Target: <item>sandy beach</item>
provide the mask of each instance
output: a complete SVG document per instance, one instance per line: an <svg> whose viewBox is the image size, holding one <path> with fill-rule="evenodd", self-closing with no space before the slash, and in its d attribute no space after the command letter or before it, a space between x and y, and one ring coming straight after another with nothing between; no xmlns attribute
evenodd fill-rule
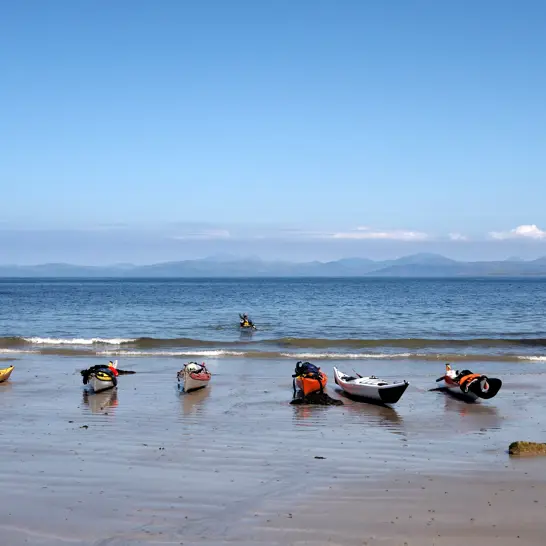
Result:
<svg viewBox="0 0 546 546"><path fill-rule="evenodd" d="M343 397L330 382L329 393L345 402L343 407L290 407L292 363L284 361L214 360L208 363L214 377L209 389L184 396L177 392L175 374L182 364L181 359L125 359L119 366L138 373L120 377L118 390L89 396L83 393L78 371L96 360L27 355L12 362L17 366L10 382L0 386L0 408L3 418L0 440L4 463L0 468L0 528L4 544L83 544L308 544L454 544L463 539L470 544L514 544L541 544L542 518L546 500L545 459L510 459L505 450L512 439L543 440L546 426L541 409L543 389L536 387L540 369L525 374L510 372L506 363L488 365L488 370L504 373L505 385L498 398L483 404L465 404L442 393L428 392L436 373L417 375L396 409L354 402ZM402 377L407 363L381 364L384 377ZM366 362L364 372L374 367L374 362Z"/></svg>
<svg viewBox="0 0 546 546"><path fill-rule="evenodd" d="M506 451L511 440L544 440L546 427L540 383L545 365L516 370L508 363L487 363L487 372L504 377L505 385L496 399L480 404L466 404L442 393L428 392L443 365L418 367L406 362L358 363L363 374L379 370L386 379L412 376L410 387L395 409L348 401L333 384L330 362L321 364L330 377L328 392L346 403L340 407L290 407L292 361L220 359L207 361L214 376L209 389L184 396L176 391L176 373L184 361L173 358L137 358L120 360L119 368L136 370L137 374L120 377L117 391L85 396L78 370L96 363L98 359L20 354L11 381L0 386L0 410L3 415L0 442L4 463L0 468L0 533L6 546L43 545L224 544L454 544L463 539L470 544L515 544L541 544L542 518L546 500L545 459L511 459ZM349 370L354 363L336 362L336 366Z"/></svg>

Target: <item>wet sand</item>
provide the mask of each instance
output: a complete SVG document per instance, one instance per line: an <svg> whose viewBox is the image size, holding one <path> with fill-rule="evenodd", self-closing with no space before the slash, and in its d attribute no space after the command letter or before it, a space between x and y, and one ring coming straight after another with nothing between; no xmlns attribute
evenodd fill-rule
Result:
<svg viewBox="0 0 546 546"><path fill-rule="evenodd" d="M329 375L328 393L346 402L342 407L290 406L293 362L272 360L220 359L206 362L214 375L209 389L183 396L176 391L176 373L184 361L168 358L122 359L119 366L139 373L120 377L117 391L84 396L78 370L99 362L95 359L26 355L13 362L16 368L9 383L0 384L0 410L3 416L0 431L0 533L2 544L79 545L188 544L446 544L543 544L546 458L511 460L505 451L512 440L544 441L546 434L543 381L546 364L525 365L489 362L480 369L505 380L498 397L482 404L467 404L442 393L427 391L442 372L442 363L375 362L357 363L358 371L388 378L410 378L410 387L394 409L355 402L342 396L333 385L330 361L319 363ZM335 362L340 369L350 371L355 363Z"/></svg>
<svg viewBox="0 0 546 546"><path fill-rule="evenodd" d="M375 545L422 545L455 546L461 543L487 545L544 544L546 497L546 482L544 478L544 462L540 470L535 467L533 478L521 468L491 474L480 472L469 472L454 479L441 475L412 474L406 475L397 474L385 479L334 487L317 492L303 503L273 507L259 514L259 520L248 518L247 535L241 534L242 543L271 545L304 544L338 544L346 546Z"/></svg>

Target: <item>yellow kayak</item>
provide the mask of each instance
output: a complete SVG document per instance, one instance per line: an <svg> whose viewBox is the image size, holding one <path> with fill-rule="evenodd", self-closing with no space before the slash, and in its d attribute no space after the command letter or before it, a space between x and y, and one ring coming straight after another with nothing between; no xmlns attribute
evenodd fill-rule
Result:
<svg viewBox="0 0 546 546"><path fill-rule="evenodd" d="M14 366L10 366L10 367L2 369L0 369L0 383L5 381L8 380L14 368Z"/></svg>

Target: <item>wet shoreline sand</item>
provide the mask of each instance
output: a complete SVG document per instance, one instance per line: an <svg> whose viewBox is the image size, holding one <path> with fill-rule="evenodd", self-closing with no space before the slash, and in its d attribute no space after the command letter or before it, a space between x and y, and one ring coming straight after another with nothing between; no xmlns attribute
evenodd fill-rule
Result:
<svg viewBox="0 0 546 546"><path fill-rule="evenodd" d="M532 464L489 472L464 471L453 476L418 474L395 474L385 479L334 486L322 491L318 491L303 502L270 508L252 521L249 517L246 533L240 535L243 545L245 537L249 544L279 545L284 544L338 544L346 546L368 545L411 546L430 544L441 546L455 546L459 544L511 545L516 544L538 545L544 543L546 496L546 480L542 465Z"/></svg>
<svg viewBox="0 0 546 546"><path fill-rule="evenodd" d="M219 359L206 361L214 375L210 389L185 396L176 392L176 372L185 361L172 358L137 358L120 360L120 367L137 371L135 375L120 377L118 391L84 396L78 370L96 363L98 359L24 355L13 363L17 366L10 382L0 386L0 410L3 416L0 444L4 464L0 468L0 534L9 546L28 544L130 545L135 544L365 544L453 544L457 541L502 544L527 544L542 544L538 539L545 502L544 470L546 459L514 460L505 451L512 440L542 441L546 435L542 382L545 364L486 363L481 369L504 378L504 387L496 398L483 404L466 404L441 393L429 392L443 363L374 362L358 363L359 371L389 378L409 378L411 387L393 409L346 400L334 387L330 363L319 363L329 375L328 393L346 402L342 407L290 407L292 362ZM349 372L355 362L336 362Z"/></svg>

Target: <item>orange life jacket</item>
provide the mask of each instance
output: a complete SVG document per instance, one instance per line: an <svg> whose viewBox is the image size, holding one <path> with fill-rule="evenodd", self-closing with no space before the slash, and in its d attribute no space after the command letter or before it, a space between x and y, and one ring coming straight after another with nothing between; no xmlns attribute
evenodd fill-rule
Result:
<svg viewBox="0 0 546 546"><path fill-rule="evenodd" d="M459 384L462 388L466 383L470 383L473 380L478 378L481 377L482 374L478 374L474 373L474 374L467 375L462 377L459 381Z"/></svg>
<svg viewBox="0 0 546 546"><path fill-rule="evenodd" d="M319 372L319 378L313 377L309 377L305 375L301 375L296 377L296 382L299 386L303 392L304 396L316 391L323 390L327 383L327 376L321 372Z"/></svg>

